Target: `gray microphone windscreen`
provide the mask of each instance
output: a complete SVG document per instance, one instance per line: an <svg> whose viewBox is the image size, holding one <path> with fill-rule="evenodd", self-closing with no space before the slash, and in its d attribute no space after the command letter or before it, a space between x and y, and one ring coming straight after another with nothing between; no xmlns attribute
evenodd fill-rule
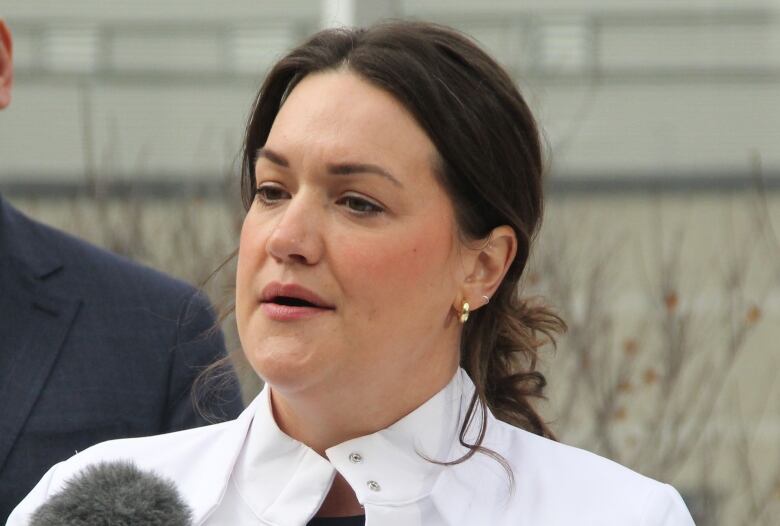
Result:
<svg viewBox="0 0 780 526"><path fill-rule="evenodd" d="M30 521L30 526L135 526L139 525L160 526L188 526L192 524L192 512L180 496L173 482L152 473L142 471L130 462L106 462L87 467L67 482L63 490L53 496L36 510Z"/></svg>

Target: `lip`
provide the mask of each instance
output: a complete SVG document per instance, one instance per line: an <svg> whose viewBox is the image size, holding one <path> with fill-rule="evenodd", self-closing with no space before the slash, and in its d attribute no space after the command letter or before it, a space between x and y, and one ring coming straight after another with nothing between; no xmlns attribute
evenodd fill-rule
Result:
<svg viewBox="0 0 780 526"><path fill-rule="evenodd" d="M261 296L261 310L270 318L277 321L290 321L311 318L335 310L335 307L324 300L314 292L300 285L293 283L284 284L277 282L270 282L263 290ZM273 299L280 296L289 297L304 300L314 306L292 306L273 303Z"/></svg>

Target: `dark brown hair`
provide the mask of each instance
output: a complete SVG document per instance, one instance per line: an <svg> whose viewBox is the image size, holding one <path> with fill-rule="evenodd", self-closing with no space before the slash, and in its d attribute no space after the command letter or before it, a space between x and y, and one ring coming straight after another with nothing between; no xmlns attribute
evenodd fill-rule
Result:
<svg viewBox="0 0 780 526"><path fill-rule="evenodd" d="M449 28L424 22L393 21L362 29L329 29L320 32L282 58L270 71L255 100L246 130L242 164L242 197L245 208L251 207L255 185L255 154L265 143L277 114L287 95L303 77L316 72L344 68L389 93L402 103L431 139L439 154L437 175L453 203L461 235L468 240L484 240L496 226L511 225L518 239L518 252L498 290L488 304L472 313L462 332L460 363L477 387L460 434L461 443L471 451L461 461L482 449L486 421L482 417L477 441L466 444L466 431L479 412L489 408L498 419L552 439L552 434L530 402L533 397L542 397L546 381L536 369L538 348L566 326L559 317L538 302L530 302L519 298L519 282L528 261L531 244L540 224L543 207L542 179L543 157L539 133L534 118L511 78L498 64L467 37Z"/></svg>

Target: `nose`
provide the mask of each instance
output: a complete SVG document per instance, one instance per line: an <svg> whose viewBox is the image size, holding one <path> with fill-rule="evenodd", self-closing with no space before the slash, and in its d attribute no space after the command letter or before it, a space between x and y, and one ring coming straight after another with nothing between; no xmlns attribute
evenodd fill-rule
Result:
<svg viewBox="0 0 780 526"><path fill-rule="evenodd" d="M323 248L322 236L320 229L323 228L321 218L316 209L316 198L299 193L288 202L268 240L266 249L269 255L279 262L287 264L294 263L309 265L315 264L321 259Z"/></svg>

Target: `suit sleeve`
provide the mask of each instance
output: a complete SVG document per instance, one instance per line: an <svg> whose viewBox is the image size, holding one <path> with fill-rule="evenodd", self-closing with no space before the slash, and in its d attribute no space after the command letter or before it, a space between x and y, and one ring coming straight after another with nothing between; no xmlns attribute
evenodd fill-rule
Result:
<svg viewBox="0 0 780 526"><path fill-rule="evenodd" d="M161 432L171 432L235 418L243 408L240 389L233 367L227 363L208 374L196 383L197 379L206 368L227 357L222 334L218 327L210 304L202 293L194 292L181 305L176 326L176 341L170 366L168 388L168 402Z"/></svg>
<svg viewBox="0 0 780 526"><path fill-rule="evenodd" d="M695 526L694 522L682 498L676 489L670 485L658 483L651 491L648 497L642 524L642 526Z"/></svg>

